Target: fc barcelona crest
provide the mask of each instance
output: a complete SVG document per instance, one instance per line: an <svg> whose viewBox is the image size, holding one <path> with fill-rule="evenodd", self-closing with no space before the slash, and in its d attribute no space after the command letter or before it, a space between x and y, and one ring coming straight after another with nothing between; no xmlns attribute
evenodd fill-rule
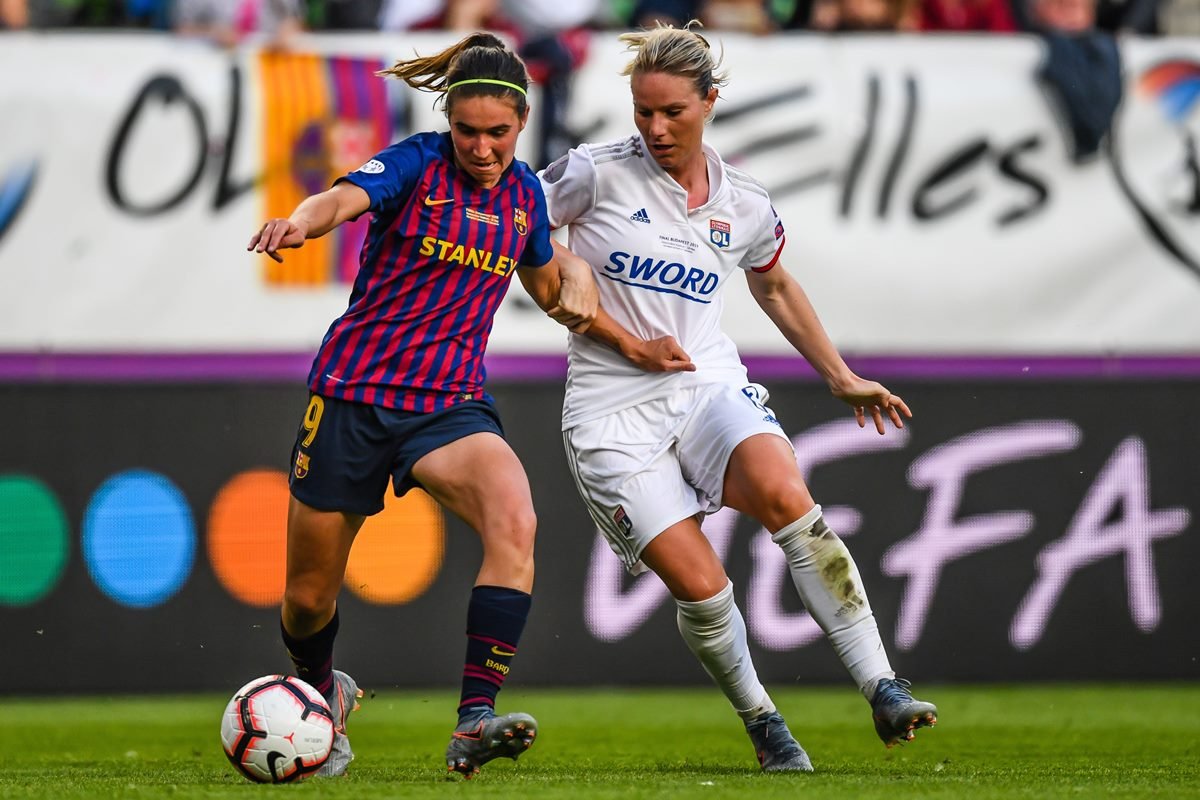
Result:
<svg viewBox="0 0 1200 800"><path fill-rule="evenodd" d="M297 450L296 458L294 468L294 474L297 479L302 479L308 475L310 464L310 456L301 451Z"/></svg>
<svg viewBox="0 0 1200 800"><path fill-rule="evenodd" d="M513 218L514 226L519 235L523 236L527 234L528 230L528 223L527 214L524 209L516 208L513 213Z"/></svg>
<svg viewBox="0 0 1200 800"><path fill-rule="evenodd" d="M731 235L731 225L727 222L715 219L710 219L710 242L720 248L726 248L730 245Z"/></svg>

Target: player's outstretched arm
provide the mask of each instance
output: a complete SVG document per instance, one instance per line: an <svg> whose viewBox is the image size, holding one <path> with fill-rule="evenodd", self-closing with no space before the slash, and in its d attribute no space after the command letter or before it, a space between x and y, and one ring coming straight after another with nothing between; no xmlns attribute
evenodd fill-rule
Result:
<svg viewBox="0 0 1200 800"><path fill-rule="evenodd" d="M596 317L586 335L611 347L640 369L649 372L664 372L695 371L696 367L688 355L671 335L649 340L644 340L632 334L609 315L602 306L597 309Z"/></svg>
<svg viewBox="0 0 1200 800"><path fill-rule="evenodd" d="M357 217L370 208L370 199L365 190L349 182L342 182L325 191L307 198L298 205L289 218L275 218L267 221L260 230L253 235L246 249L266 254L281 264L284 258L276 251L287 248L300 248L307 239L318 238L344 222Z"/></svg>
<svg viewBox="0 0 1200 800"><path fill-rule="evenodd" d="M592 304L591 313L584 323L573 326L569 323L572 318L568 309L568 298L574 292L599 297L590 265L557 242L552 242L556 256L544 267L518 270L518 274L526 290L538 305L551 316L574 332L584 334L613 348L641 369L653 372L695 371L695 366L673 337L668 336L648 341L634 336L615 320L597 303Z"/></svg>
<svg viewBox="0 0 1200 800"><path fill-rule="evenodd" d="M871 416L877 431L882 435L886 431L884 416L897 428L903 428L902 416L911 418L911 412L905 402L879 383L861 378L849 369L824 329L804 289L778 262L773 268L764 273L746 272L750 290L755 300L785 337L825 379L833 395L851 406L860 427L865 427L867 414Z"/></svg>

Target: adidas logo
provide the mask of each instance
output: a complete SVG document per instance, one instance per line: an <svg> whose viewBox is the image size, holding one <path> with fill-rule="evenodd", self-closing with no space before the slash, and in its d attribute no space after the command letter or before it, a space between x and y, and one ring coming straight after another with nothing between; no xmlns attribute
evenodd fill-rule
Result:
<svg viewBox="0 0 1200 800"><path fill-rule="evenodd" d="M649 224L651 221L645 209L646 208L641 208L629 217L630 220Z"/></svg>

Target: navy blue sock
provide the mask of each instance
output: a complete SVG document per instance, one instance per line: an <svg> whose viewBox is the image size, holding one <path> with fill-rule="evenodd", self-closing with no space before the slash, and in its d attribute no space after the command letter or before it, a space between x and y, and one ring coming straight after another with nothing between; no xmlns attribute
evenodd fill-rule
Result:
<svg viewBox="0 0 1200 800"><path fill-rule="evenodd" d="M467 647L458 712L461 721L467 709L480 706L494 707L496 696L508 675L531 605L531 595L515 589L493 586L476 586L472 591L467 618Z"/></svg>
<svg viewBox="0 0 1200 800"><path fill-rule="evenodd" d="M328 695L333 685L333 647L339 625L339 616L336 607L332 618L321 630L309 637L302 639L293 638L283 626L282 619L280 625L283 641L295 668L297 676L314 687L323 695Z"/></svg>

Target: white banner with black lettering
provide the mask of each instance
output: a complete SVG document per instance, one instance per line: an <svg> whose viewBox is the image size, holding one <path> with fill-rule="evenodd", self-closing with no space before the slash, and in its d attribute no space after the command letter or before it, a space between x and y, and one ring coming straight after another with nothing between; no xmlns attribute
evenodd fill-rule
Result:
<svg viewBox="0 0 1200 800"><path fill-rule="evenodd" d="M849 354L1127 354L1200 352L1200 114L1200 41L1123 41L1126 84L1112 146L1084 164L1070 160L1060 118L1033 76L1042 54L1037 42L1021 37L719 37L732 75L706 136L725 158L765 183L789 233L783 262L805 285L835 341ZM0 44L0 352L310 351L345 304L363 230L352 227L291 254L283 269L244 251L250 235L266 216L287 215L297 202L399 136L445 124L430 98L385 84L372 73L393 59L442 47L449 36L308 38L303 52L221 51L166 36L2 35ZM570 121L591 140L615 139L634 130L620 47L611 33L599 33L575 82ZM493 353L562 352L565 336L515 291L500 313L492 340ZM732 286L726 311L742 352L786 353L788 346L740 286ZM525 133L519 154L530 156L533 133Z"/></svg>

